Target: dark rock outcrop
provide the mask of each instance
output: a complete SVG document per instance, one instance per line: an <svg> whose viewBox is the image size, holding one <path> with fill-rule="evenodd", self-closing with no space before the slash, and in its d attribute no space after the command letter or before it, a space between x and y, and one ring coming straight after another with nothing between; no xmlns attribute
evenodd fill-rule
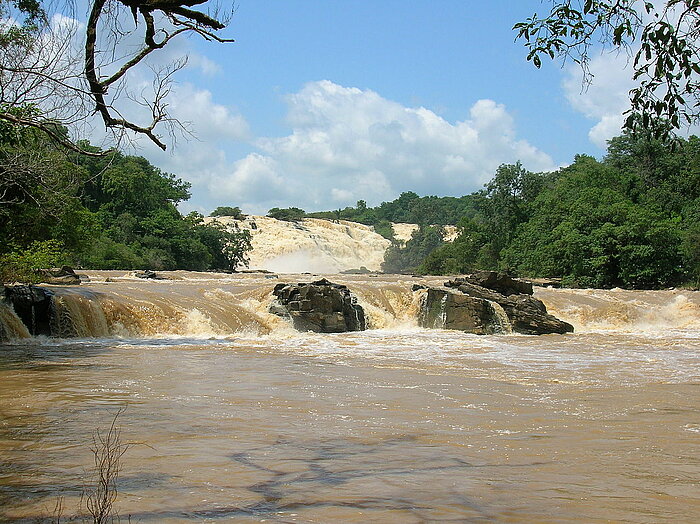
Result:
<svg viewBox="0 0 700 524"><path fill-rule="evenodd" d="M288 284L282 283L275 285L273 293L277 299L270 307L270 312L277 315L291 318L296 329L302 331L311 331L325 333L333 333L366 330L364 311L345 285L335 284L325 279L309 283Z"/></svg>
<svg viewBox="0 0 700 524"><path fill-rule="evenodd" d="M81 283L81 279L70 266L63 266L59 268L55 268L39 270L43 283L54 285L78 285Z"/></svg>
<svg viewBox="0 0 700 524"><path fill-rule="evenodd" d="M572 325L558 319L552 315L547 313L546 307L543 302L529 295L510 295L501 305L510 319L513 331L522 334L531 334L535 335L555 333L562 334L575 331Z"/></svg>
<svg viewBox="0 0 700 524"><path fill-rule="evenodd" d="M425 327L440 327L448 329L457 329L479 334L506 332L504 314L512 332L535 335L555 333L562 334L574 331L573 326L547 313L546 307L543 302L533 297L532 284L512 278L503 273L483 271L472 275L458 278L445 282L445 287L455 289L454 291L430 287L421 312L421 325ZM485 307L483 303L490 304L490 309ZM459 297L469 297L470 301Z"/></svg>
<svg viewBox="0 0 700 524"><path fill-rule="evenodd" d="M25 325L31 335L51 335L52 302L53 294L50 290L31 285L19 285L17 286L9 286L4 288L5 300L12 305L15 312Z"/></svg>
<svg viewBox="0 0 700 524"><path fill-rule="evenodd" d="M499 306L487 300L444 289L428 288L426 296L419 315L419 323L422 327L459 330L477 334L510 333L510 327L507 319L502 311L498 311Z"/></svg>
<svg viewBox="0 0 700 524"><path fill-rule="evenodd" d="M372 271L371 271L364 266L362 266L359 268L345 270L340 272L341 274L360 275L367 275L372 273Z"/></svg>

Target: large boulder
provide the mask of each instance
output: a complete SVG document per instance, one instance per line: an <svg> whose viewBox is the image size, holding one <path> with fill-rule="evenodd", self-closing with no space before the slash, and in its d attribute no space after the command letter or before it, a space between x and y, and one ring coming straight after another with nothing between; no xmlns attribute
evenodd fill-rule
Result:
<svg viewBox="0 0 700 524"><path fill-rule="evenodd" d="M498 305L486 299L470 296L450 290L435 288L428 288L426 296L421 308L418 321L421 327L443 329L454 329L476 334L483 334L506 333L510 331L508 320L503 318L504 314Z"/></svg>
<svg viewBox="0 0 700 524"><path fill-rule="evenodd" d="M15 286L8 286L4 288L5 300L12 305L15 312L25 325L31 335L45 335L49 336L52 334L51 325L53 292L47 289L31 285L19 285Z"/></svg>
<svg viewBox="0 0 700 524"><path fill-rule="evenodd" d="M555 333L562 334L574 331L573 325L560 320L547 312L546 307L543 302L529 295L510 295L508 299L501 304L509 318L513 331L518 333L535 335Z"/></svg>
<svg viewBox="0 0 700 524"><path fill-rule="evenodd" d="M364 311L350 291L345 285L335 284L325 279L308 283L301 283L293 284L281 283L276 285L273 292L276 299L270 307L270 312L282 316L291 318L294 326L298 330L331 333L366 330L366 325Z"/></svg>
<svg viewBox="0 0 700 524"><path fill-rule="evenodd" d="M421 318L428 319L420 324L426 327L442 327L448 329L458 329L478 334L486 334L496 332L508 332L502 325L508 323L513 332L532 335L573 332L574 328L571 324L560 320L548 313L543 302L532 296L532 284L514 279L505 274L485 271L444 282L447 289L437 288L430 288L421 310ZM434 297L439 297L443 322L439 325L434 325L435 312L437 307ZM470 307L469 320L458 321L452 319L465 319L464 307ZM491 310L479 305L480 301L490 304ZM480 286L474 282L482 282L490 287ZM461 295L472 299L456 298ZM495 326L496 321L501 323Z"/></svg>
<svg viewBox="0 0 700 524"><path fill-rule="evenodd" d="M70 266L63 266L59 268L43 269L39 271L43 283L54 285L78 285L81 283L81 279Z"/></svg>

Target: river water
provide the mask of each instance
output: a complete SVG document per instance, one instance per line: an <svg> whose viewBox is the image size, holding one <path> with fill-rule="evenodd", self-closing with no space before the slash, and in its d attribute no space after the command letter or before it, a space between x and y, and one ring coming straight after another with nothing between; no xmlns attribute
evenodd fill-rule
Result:
<svg viewBox="0 0 700 524"><path fill-rule="evenodd" d="M266 313L273 285L280 281L309 281L316 276L168 274L172 281L138 281L119 272L91 272L92 282L77 289L55 289L72 338L18 338L0 347L0 520L28 522L51 515L57 497L63 497L66 518L80 514L80 495L90 480L92 433L107 428L118 410L122 442L131 444L123 459L116 510L133 522L611 522L696 522L700 513L700 293L690 291L536 290L551 312L576 326L575 334L534 337L518 335L481 336L416 327L417 300L411 284L441 281L406 277L329 276L332 281L347 283L367 309L371 331L342 334L296 333L285 321Z"/></svg>

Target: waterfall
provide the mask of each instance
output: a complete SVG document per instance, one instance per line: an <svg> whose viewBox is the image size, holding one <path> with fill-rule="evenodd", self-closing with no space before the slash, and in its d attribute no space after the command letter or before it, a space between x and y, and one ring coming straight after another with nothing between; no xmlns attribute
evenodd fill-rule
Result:
<svg viewBox="0 0 700 524"><path fill-rule="evenodd" d="M426 297L426 291L412 292L408 286L398 285L394 282L374 282L362 284L358 286L354 285L351 288L358 298L358 304L363 308L367 329L402 328L408 328L415 327L422 312Z"/></svg>
<svg viewBox="0 0 700 524"><path fill-rule="evenodd" d="M253 249L250 253L250 267L285 273L304 272L335 273L364 267L371 271L379 271L390 241L375 232L372 226L343 221L339 223L323 219L307 218L294 223L267 217L250 215L243 220L236 220L230 217L207 218L206 221L216 221L234 230L247 230L251 232Z"/></svg>
<svg viewBox="0 0 700 524"><path fill-rule="evenodd" d="M17 315L12 307L8 304L1 300L0 301L0 341L21 338L27 338L31 336L27 328L22 321Z"/></svg>
<svg viewBox="0 0 700 524"><path fill-rule="evenodd" d="M449 295L445 294L440 301L440 311L439 315L440 321L440 325L434 327L444 329L447 324L447 306L446 308L447 300Z"/></svg>
<svg viewBox="0 0 700 524"><path fill-rule="evenodd" d="M105 337L111 334L107 319L97 296L93 293L88 294L84 293L80 295L71 294L55 296L52 302L52 307L50 323L52 335L62 338L77 337Z"/></svg>
<svg viewBox="0 0 700 524"><path fill-rule="evenodd" d="M492 318L493 322L494 333L501 334L512 334L512 327L508 317L501 305L496 302L488 301L493 314Z"/></svg>
<svg viewBox="0 0 700 524"><path fill-rule="evenodd" d="M91 284L72 287L37 287L36 297L41 298L41 309L28 302L0 301L0 340L20 339L40 334L63 338L78 337L141 337L145 338L179 336L202 338L230 336L234 334L292 336L291 328L281 317L269 313L273 284L281 280L268 274L163 273L164 280L145 281L122 272L91 272ZM389 275L338 275L333 277L345 285L358 297L355 305L363 308L365 325L369 329L413 329L417 326L436 329L456 329L483 334L507 334L513 331L504 309L498 303L481 301L482 305L472 303L475 299L436 288L438 277L400 277ZM537 293L555 313L588 329L612 331L636 330L695 329L700 325L700 293L687 291L557 290L537 289ZM360 324L363 313L354 309L347 312L348 319ZM473 310L483 313L477 322Z"/></svg>

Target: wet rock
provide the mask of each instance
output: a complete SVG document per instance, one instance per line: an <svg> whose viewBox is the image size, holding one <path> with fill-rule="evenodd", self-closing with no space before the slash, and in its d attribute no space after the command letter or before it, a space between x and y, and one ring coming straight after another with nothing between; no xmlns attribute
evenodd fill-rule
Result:
<svg viewBox="0 0 700 524"><path fill-rule="evenodd" d="M552 315L547 313L546 307L543 302L529 295L511 295L505 303L501 304L509 318L514 332L533 335L549 334L553 333L562 334L575 331L572 325L558 319Z"/></svg>
<svg viewBox="0 0 700 524"><path fill-rule="evenodd" d="M476 334L489 334L509 332L509 326L505 325L501 317L490 301L480 298L473 297L457 292L445 289L433 288L428 288L426 296L421 308L419 319L420 327L443 329L454 329Z"/></svg>
<svg viewBox="0 0 700 524"><path fill-rule="evenodd" d="M507 296L513 294L524 294L533 295L533 290L532 283L510 277L508 274L502 272L488 271L480 271L463 277L456 278L453 282L466 283L492 290Z"/></svg>
<svg viewBox="0 0 700 524"><path fill-rule="evenodd" d="M358 304L356 299L345 285L335 284L324 278L310 283L300 283L294 284L280 283L275 286L273 294L276 298L268 310L275 315L291 318L295 328L301 331L311 331L325 333L331 333L366 330L366 323L363 308Z"/></svg>
<svg viewBox="0 0 700 524"><path fill-rule="evenodd" d="M286 318L291 318L291 315L289 313L288 306L285 306L276 301L274 301L269 308L269 312L278 316Z"/></svg>
<svg viewBox="0 0 700 524"><path fill-rule="evenodd" d="M562 278L551 278L533 278L529 279L534 286L542 287L557 288L562 288Z"/></svg>
<svg viewBox="0 0 700 524"><path fill-rule="evenodd" d="M361 268L348 269L340 272L342 274L364 275L367 275L372 273L372 271L371 271L364 266L359 267Z"/></svg>
<svg viewBox="0 0 700 524"><path fill-rule="evenodd" d="M59 268L43 269L39 271L43 283L54 285L78 285L81 283L81 279L70 266L63 266Z"/></svg>
<svg viewBox="0 0 700 524"><path fill-rule="evenodd" d="M53 292L47 289L31 285L19 285L4 287L5 301L11 304L16 314L20 318L27 328L30 334L35 335L52 335L51 323L53 307L52 306Z"/></svg>
<svg viewBox="0 0 700 524"><path fill-rule="evenodd" d="M504 313L513 332L522 334L537 335L554 333L562 334L574 331L572 324L560 320L548 313L543 302L533 297L531 284L513 279L507 275L494 272L480 272L476 278L472 275L454 279L445 283L446 291L439 288L429 288L426 300L420 314L426 318L424 326L431 327L436 308L435 299L431 298L431 292L442 301L441 313L443 320L442 327L449 329L458 329L478 334L488 333L494 324L502 315L498 308ZM484 301L492 306L490 311L478 303L455 299L450 293L469 297L474 300ZM491 288L478 285L473 282L484 282L489 284ZM470 308L469 313L464 313L464 307ZM500 292L494 288L503 289L505 293ZM513 293L519 289L524 293Z"/></svg>
<svg viewBox="0 0 700 524"><path fill-rule="evenodd" d="M461 292L470 296L500 303L505 300L506 297L502 294L492 290L472 284L464 282L460 282L458 286L452 285L448 282L445 287L456 287Z"/></svg>
<svg viewBox="0 0 700 524"><path fill-rule="evenodd" d="M161 277L159 277L155 271L150 270L146 270L142 272L135 272L133 275L138 278L147 279L161 279Z"/></svg>

